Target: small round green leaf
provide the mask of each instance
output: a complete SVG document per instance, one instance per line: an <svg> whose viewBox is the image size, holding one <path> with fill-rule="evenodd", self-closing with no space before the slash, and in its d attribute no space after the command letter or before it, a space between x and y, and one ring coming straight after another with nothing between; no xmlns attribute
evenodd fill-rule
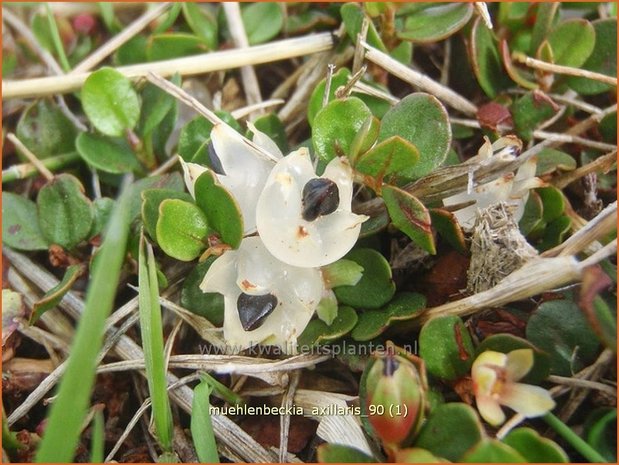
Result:
<svg viewBox="0 0 619 465"><path fill-rule="evenodd" d="M534 429L522 427L512 430L508 434L502 441L511 447L524 457L529 463L567 463L569 459L566 453L558 444L551 440L540 436Z"/></svg>
<svg viewBox="0 0 619 465"><path fill-rule="evenodd" d="M396 34L400 39L418 42L432 42L444 39L455 33L463 27L470 19L473 13L473 5L469 3L450 3L419 2L410 5L408 9L406 10L408 14L405 19L403 29Z"/></svg>
<svg viewBox="0 0 619 465"><path fill-rule="evenodd" d="M617 76L617 18L609 18L592 22L595 32L595 45L591 54L587 60L582 66L583 69L607 75L613 77ZM595 95L615 88L612 85L589 79L578 77L570 77L568 80L568 85L577 92L584 95Z"/></svg>
<svg viewBox="0 0 619 465"><path fill-rule="evenodd" d="M480 421L475 410L471 407L462 403L446 403L438 406L433 410L430 417L423 426L415 442L415 446L426 449L433 454L454 462L459 461L464 453L481 440L485 435Z"/></svg>
<svg viewBox="0 0 619 465"><path fill-rule="evenodd" d="M388 329L391 324L397 321L403 321L415 318L426 306L426 300L424 296L420 294L407 292L403 292L397 294L385 307L378 310L371 310L360 313L358 321L351 334L352 338L358 341L368 341L378 336Z"/></svg>
<svg viewBox="0 0 619 465"><path fill-rule="evenodd" d="M311 321L299 337L298 342L299 347L308 349L315 345L326 344L336 340L350 332L358 321L357 313L350 307L342 306L338 308L338 314L330 325L319 319L315 319Z"/></svg>
<svg viewBox="0 0 619 465"><path fill-rule="evenodd" d="M42 188L39 192L37 199L37 204L40 228L44 236L50 244L57 244L69 250L73 248L88 237L94 218L94 209L91 202L84 194L84 188L78 179L69 174L60 174Z"/></svg>
<svg viewBox="0 0 619 465"><path fill-rule="evenodd" d="M278 3L272 2L259 2L243 5L241 10L241 14L249 44L252 45L263 43L277 36L282 29L284 22L284 17L282 8Z"/></svg>
<svg viewBox="0 0 619 465"><path fill-rule="evenodd" d="M528 340L540 349L549 354L552 373L564 376L570 376L583 368L593 361L598 353L600 344L596 336L579 307L574 302L567 300L555 300L546 302L540 305L529 319L526 329L526 335Z"/></svg>
<svg viewBox="0 0 619 465"><path fill-rule="evenodd" d="M160 204L159 217L156 227L156 234L159 245L166 254L181 261L190 261L198 257L205 248L208 229L207 219L201 209L192 203L177 199L166 199Z"/></svg>
<svg viewBox="0 0 619 465"><path fill-rule="evenodd" d="M363 101L355 97L333 100L317 114L314 120L312 135L312 142L317 155L325 163L338 156L349 156L351 147L356 136L372 115L371 111Z"/></svg>
<svg viewBox="0 0 619 465"><path fill-rule="evenodd" d="M81 133L76 140L76 147L81 157L91 166L102 171L109 173L118 174L131 172L140 168L140 164L137 159L135 154L129 145L124 139L118 138L111 138L106 136L90 133Z"/></svg>
<svg viewBox="0 0 619 465"><path fill-rule="evenodd" d="M283 153L289 153L289 147L284 124L278 116L273 113L269 113L260 117L253 121L254 126L260 131L264 133L272 139Z"/></svg>
<svg viewBox="0 0 619 465"><path fill-rule="evenodd" d="M361 31L365 15L361 7L356 3L351 3L343 4L340 10L342 20L349 37L353 44L356 43L358 35ZM384 52L388 52L372 21L370 20L366 38L366 42L370 45Z"/></svg>
<svg viewBox="0 0 619 465"><path fill-rule="evenodd" d="M172 172L172 173L155 176L148 176L137 181L132 185L132 189L130 193L130 217L132 221L140 215L143 201L141 194L145 189L168 189L180 192L184 192L186 188L182 175L178 172Z"/></svg>
<svg viewBox="0 0 619 465"><path fill-rule="evenodd" d="M429 212L426 208L418 199L402 189L392 186L383 186L382 195L384 200L393 224L403 232L422 248L431 254L435 254L436 250L431 227L431 220Z"/></svg>
<svg viewBox="0 0 619 465"><path fill-rule="evenodd" d="M596 40L596 35L593 25L588 21L584 19L572 19L563 22L554 28L547 39L553 53L555 63L559 65L574 67L579 67L584 64L593 51Z"/></svg>
<svg viewBox="0 0 619 465"><path fill-rule="evenodd" d="M460 460L465 463L525 463L526 461L524 457L511 447L495 439L483 439L471 449L466 452Z"/></svg>
<svg viewBox="0 0 619 465"><path fill-rule="evenodd" d="M565 202L562 191L552 186L539 188L534 191L540 196L543 206L542 220L548 223L560 217L563 213L565 209Z"/></svg>
<svg viewBox="0 0 619 465"><path fill-rule="evenodd" d="M461 226L458 222L456 217L452 212L439 208L429 209L432 226L455 250L461 253L466 253L467 248L465 236Z"/></svg>
<svg viewBox="0 0 619 465"><path fill-rule="evenodd" d="M391 174L404 172L412 167L419 160L419 152L415 146L401 137L397 136L393 136L377 144L358 158L355 164L355 169L360 172L381 179Z"/></svg>
<svg viewBox="0 0 619 465"><path fill-rule="evenodd" d="M195 183L194 187L196 203L206 216L210 225L220 236L222 241L234 248L238 248L243 237L244 228L242 214L238 205L235 199L219 182L215 174L210 169L199 176Z"/></svg>
<svg viewBox="0 0 619 465"><path fill-rule="evenodd" d="M156 227L159 216L159 209L161 202L167 199L179 199L188 202L193 202L192 196L187 193L168 189L148 189L143 191L141 195L143 200L141 213L145 229L151 238L156 239Z"/></svg>
<svg viewBox="0 0 619 465"><path fill-rule="evenodd" d="M528 236L533 231L540 227L543 223L542 217L543 213L543 204L540 195L534 191L530 191L530 194L525 205L524 213L519 222L519 227L523 235Z"/></svg>
<svg viewBox="0 0 619 465"><path fill-rule="evenodd" d="M514 102L510 108L512 115L515 129L519 137L529 141L532 137L532 134L539 124L547 120L557 112L558 108L549 98L542 94L534 91L523 96Z"/></svg>
<svg viewBox="0 0 619 465"><path fill-rule="evenodd" d="M44 99L30 105L23 111L16 128L16 134L19 140L40 159L59 154L71 152L75 150L76 129L70 120L50 101Z"/></svg>
<svg viewBox="0 0 619 465"><path fill-rule="evenodd" d="M316 116L321 110L323 107L323 100L326 87L326 78L320 81L314 88L309 100L307 112L307 117L309 124L313 127L314 120ZM335 99L335 93L338 88L347 84L350 72L347 68L340 68L332 75L327 104Z"/></svg>
<svg viewBox="0 0 619 465"><path fill-rule="evenodd" d="M351 260L359 264L364 270L363 276L355 286L341 286L333 289L340 304L348 305L354 308L360 308L373 309L381 307L391 300L395 292L395 285L392 279L392 273L389 264L382 254L373 249L368 249L364 248L351 251L344 258Z"/></svg>
<svg viewBox="0 0 619 465"><path fill-rule="evenodd" d="M617 462L617 408L611 409L601 408L593 411L588 417L585 423L586 441L611 463Z"/></svg>
<svg viewBox="0 0 619 465"><path fill-rule="evenodd" d="M33 251L34 250L47 250L48 246L47 242L40 230L37 209L35 203L28 199L16 194L9 192L2 192L2 240L4 244L17 250Z"/></svg>
<svg viewBox="0 0 619 465"><path fill-rule="evenodd" d="M103 68L92 73L86 80L83 86L81 94L82 104L84 111L97 130L106 135L119 137L124 135L126 131L134 128L138 121L140 113L140 104L138 96L133 88L130 80L119 72L111 68Z"/></svg>
<svg viewBox="0 0 619 465"><path fill-rule="evenodd" d="M210 257L203 262L198 264L187 276L184 282L181 291L181 305L192 312L205 318L215 325L219 326L223 325L224 315L224 295L217 293L204 293L199 287L203 280L208 270L217 257Z"/></svg>
<svg viewBox="0 0 619 465"><path fill-rule="evenodd" d="M468 373L473 362L475 351L469 334L461 319L457 316L449 315L431 319L423 326L419 336L420 355L424 362L429 373L442 379L452 381Z"/></svg>
<svg viewBox="0 0 619 465"><path fill-rule="evenodd" d="M218 43L218 25L217 20L211 11L210 7L199 3L183 2L182 5L183 15L189 26L193 32L204 40L210 50L216 50Z"/></svg>
<svg viewBox="0 0 619 465"><path fill-rule="evenodd" d="M93 222L90 230L88 236L90 238L94 237L104 232L104 229L108 223L110 217L115 204L114 200L108 197L96 198L93 202L94 214Z"/></svg>
<svg viewBox="0 0 619 465"><path fill-rule="evenodd" d="M476 353L478 355L485 351L490 350L503 353L508 353L514 350L523 349L529 349L533 350L534 358L533 366L523 379L522 381L526 383L537 384L547 378L550 373L550 359L548 355L540 350L528 341L510 334L495 334L485 338L477 348Z"/></svg>
<svg viewBox="0 0 619 465"><path fill-rule="evenodd" d="M378 142L384 141L393 136L399 136L414 145L419 150L419 161L409 168L402 171L401 176L415 179L430 173L437 168L445 161L451 142L451 129L447 112L442 104L436 98L429 94L420 92L408 95L384 115L382 119Z"/></svg>
<svg viewBox="0 0 619 465"><path fill-rule="evenodd" d="M142 110L140 116L140 121L138 126L139 132L142 136L150 135L162 122L166 116L173 108L176 104L177 100L173 96L151 83L147 83L142 91ZM179 86L181 82L180 75L176 74L171 79L172 84Z"/></svg>

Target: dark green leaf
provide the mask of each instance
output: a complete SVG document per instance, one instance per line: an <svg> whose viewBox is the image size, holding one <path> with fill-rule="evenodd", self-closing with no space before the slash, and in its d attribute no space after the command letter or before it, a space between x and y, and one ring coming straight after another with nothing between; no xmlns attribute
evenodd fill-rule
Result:
<svg viewBox="0 0 619 465"><path fill-rule="evenodd" d="M374 463L377 461L374 458L359 450L346 445L331 443L326 443L319 446L316 451L318 460L321 463Z"/></svg>
<svg viewBox="0 0 619 465"><path fill-rule="evenodd" d="M617 18L609 18L595 21L592 23L595 30L595 45L591 54L581 68L614 77L617 76ZM593 95L601 93L614 88L613 86L601 82L579 77L569 77L568 82L569 86L578 93L585 95Z"/></svg>
<svg viewBox="0 0 619 465"><path fill-rule="evenodd" d="M433 236L431 228L431 220L429 212L419 200L407 192L394 186L387 185L383 187L382 194L384 200L393 224L403 232L422 248L431 254L435 254L436 250Z"/></svg>
<svg viewBox="0 0 619 465"><path fill-rule="evenodd" d="M512 114L515 130L520 137L528 141L532 138L533 131L543 122L547 120L555 114L558 108L550 99L543 94L534 91L521 97L511 105L510 110Z"/></svg>
<svg viewBox="0 0 619 465"><path fill-rule="evenodd" d="M549 354L551 363L551 372L563 376L570 376L585 367L595 359L599 350L599 341L589 326L586 318L575 303L567 300L555 300L542 303L529 319L526 330L527 339L539 348Z"/></svg>
<svg viewBox="0 0 619 465"><path fill-rule="evenodd" d="M179 199L188 202L194 201L188 193L167 189L147 189L141 192L143 201L142 206L142 218L144 227L151 238L156 240L156 227L159 216L159 209L161 202L167 199Z"/></svg>
<svg viewBox="0 0 619 465"><path fill-rule="evenodd" d="M506 334L498 333L490 336L483 340L476 350L476 354L478 355L485 351L490 350L503 353L508 353L514 350L523 349L529 349L533 350L534 358L533 366L523 379L525 383L537 384L546 379L550 373L550 357L546 353L541 351L531 343L526 340L510 334Z"/></svg>
<svg viewBox="0 0 619 465"><path fill-rule="evenodd" d="M357 313L351 307L343 306L338 308L338 314L330 325L319 319L315 319L311 321L299 337L298 342L299 348L308 349L315 345L326 344L338 339L350 332L358 321Z"/></svg>
<svg viewBox="0 0 619 465"><path fill-rule="evenodd" d="M33 313L31 314L30 323L32 325L47 311L55 307L61 301L64 296L71 288L75 282L84 272L84 265L71 265L66 270L62 279L58 284L48 291L45 294L42 298L33 304Z"/></svg>
<svg viewBox="0 0 619 465"><path fill-rule="evenodd" d="M87 237L92 238L101 234L106 226L111 215L115 202L113 199L106 197L96 198L93 202L94 217L90 232Z"/></svg>
<svg viewBox="0 0 619 465"><path fill-rule="evenodd" d="M415 446L426 449L433 454L454 462L459 461L464 453L481 440L484 436L483 428L475 411L472 407L462 403L447 403L438 406L433 410L430 417L423 426L415 442Z"/></svg>
<svg viewBox="0 0 619 465"><path fill-rule="evenodd" d="M136 35L118 48L114 55L114 62L120 65L129 65L147 62L146 49L148 41L145 35ZM180 5L179 3L174 5Z"/></svg>
<svg viewBox="0 0 619 465"><path fill-rule="evenodd" d="M187 276L184 282L181 291L181 305L192 312L205 318L215 325L219 326L223 325L224 315L224 298L222 294L216 293L204 293L199 287L212 263L215 261L216 257L212 256L203 262L198 264Z"/></svg>
<svg viewBox="0 0 619 465"><path fill-rule="evenodd" d="M199 150L207 151L206 142L210 140L210 132L213 126L208 120L201 116L197 116L186 124L181 130L178 145L178 154L186 161L191 161Z"/></svg>
<svg viewBox="0 0 619 465"><path fill-rule="evenodd" d="M433 42L447 38L462 28L470 19L473 13L473 5L465 3L420 3L414 3L415 10L410 12L405 19L403 30L398 31L397 35L401 39L419 42Z"/></svg>
<svg viewBox="0 0 619 465"><path fill-rule="evenodd" d="M557 246L562 243L569 232L571 228L571 218L566 215L563 215L548 223L544 231L543 239L537 246L538 250L545 251Z"/></svg>
<svg viewBox="0 0 619 465"><path fill-rule="evenodd" d="M608 409L593 411L591 416L599 417L594 421L590 422L588 417L585 427L586 429L586 439L589 444L599 452L611 463L617 462L617 450L616 446L617 440L617 409Z"/></svg>
<svg viewBox="0 0 619 465"><path fill-rule="evenodd" d="M130 198L130 217L132 221L141 214L142 202L141 192L147 189L168 189L183 192L185 191L185 184L182 175L177 172L173 172L173 173L155 176L146 177L135 182L132 186Z"/></svg>
<svg viewBox="0 0 619 465"><path fill-rule="evenodd" d="M173 26L179 15L184 4L180 2L174 2L171 6L165 16L158 18L159 22L155 28L154 27L153 33L158 34L166 31Z"/></svg>
<svg viewBox="0 0 619 465"><path fill-rule="evenodd" d="M390 325L398 321L402 321L409 320L416 317L425 308L426 300L424 296L416 293L403 292L397 294L385 307L378 310L365 311L360 313L358 321L351 334L352 338L358 341L368 341L378 336L388 329Z"/></svg>
<svg viewBox="0 0 619 465"><path fill-rule="evenodd" d="M471 33L470 56L473 71L482 89L490 98L494 98L502 91L513 85L511 81L504 71L493 32L487 28L481 18L476 18Z"/></svg>
<svg viewBox="0 0 619 465"><path fill-rule="evenodd" d="M561 190L551 186L547 187L539 188L535 191L540 197L543 204L543 212L542 219L548 223L560 217L563 213L565 209L565 201Z"/></svg>
<svg viewBox="0 0 619 465"><path fill-rule="evenodd" d="M232 194L221 185L216 176L210 169L200 175L196 181L194 186L196 203L205 214L209 224L220 236L223 242L229 245L233 248L238 248L243 237L244 228L242 214L239 206Z"/></svg>
<svg viewBox="0 0 619 465"><path fill-rule="evenodd" d="M553 26L553 22L561 4L552 2L544 3L539 2L535 7L536 9L534 13L535 20L533 24L533 29L531 35L530 49L529 51L533 56L537 51L543 41L548 35Z"/></svg>
<svg viewBox="0 0 619 465"><path fill-rule="evenodd" d="M166 254L181 261L190 261L198 257L205 248L208 230L208 225L206 217L200 208L193 204L179 199L167 199L160 203L159 217L156 227L156 234L159 245Z"/></svg>
<svg viewBox="0 0 619 465"><path fill-rule="evenodd" d="M536 170L536 176L540 176L552 173L558 170L563 171L570 171L575 169L577 165L575 159L567 153L551 148L544 148L538 155L538 160Z"/></svg>
<svg viewBox="0 0 619 465"><path fill-rule="evenodd" d="M135 154L129 145L124 139L118 138L111 138L106 136L90 133L81 133L76 140L76 146L79 154L87 163L93 167L105 172L117 174L132 172L140 168L140 164L137 159Z"/></svg>
<svg viewBox="0 0 619 465"><path fill-rule="evenodd" d="M326 85L326 79L322 79L314 88L309 100L307 112L307 118L309 123L313 128L314 119L323 107L323 101ZM328 103L334 100L336 90L347 83L351 72L346 68L340 68L337 72L332 75L331 84L327 101Z"/></svg>
<svg viewBox="0 0 619 465"><path fill-rule="evenodd" d="M465 253L467 249L464 233L454 214L446 210L438 208L429 209L432 226L455 250L461 253Z"/></svg>
<svg viewBox="0 0 619 465"><path fill-rule="evenodd" d="M393 136L400 136L415 146L419 152L419 161L409 168L403 171L400 175L406 178L418 178L431 172L443 163L448 153L451 142L451 130L447 113L442 104L434 97L425 93L418 92L407 96L385 114L382 120L378 141L384 141Z"/></svg>
<svg viewBox="0 0 619 465"><path fill-rule="evenodd" d="M523 235L528 236L533 231L540 226L543 222L542 218L543 214L543 204L540 195L534 191L530 191L525 207L523 215L519 222L519 227Z"/></svg>
<svg viewBox="0 0 619 465"><path fill-rule="evenodd" d="M57 244L70 250L87 238L94 218L94 210L91 202L84 194L84 189L79 180L70 174L60 174L42 188L39 192L37 199L37 204L40 228L44 236L50 244Z"/></svg>
<svg viewBox="0 0 619 465"><path fill-rule="evenodd" d="M392 279L391 269L386 259L378 251L371 249L357 249L348 253L344 258L351 260L359 264L364 270L363 276L357 284L353 286L341 286L333 289L340 304L348 305L354 308L380 308L391 300L395 292L395 285Z"/></svg>
<svg viewBox="0 0 619 465"><path fill-rule="evenodd" d="M518 452L511 447L494 439L483 439L471 449L465 453L460 460L465 463L524 463L527 461Z"/></svg>
<svg viewBox="0 0 619 465"><path fill-rule="evenodd" d="M82 104L84 111L96 129L106 135L119 137L124 135L126 131L134 128L138 121L140 113L140 103L137 95L129 79L119 72L111 68L102 68L92 73L84 83L81 94Z"/></svg>
<svg viewBox="0 0 619 465"><path fill-rule="evenodd" d="M530 428L518 428L509 432L507 436L503 439L504 443L510 446L523 456L528 462L535 463L565 463L569 461L568 457L561 447L552 440L542 437L534 430Z"/></svg>
<svg viewBox="0 0 619 465"><path fill-rule="evenodd" d="M165 117L173 108L176 103L176 99L173 96L151 83L147 83L142 92L142 108L140 121L138 126L140 134L144 136L150 135L155 128L162 122ZM169 80L175 85L180 86L181 82L180 75L176 74Z"/></svg>
<svg viewBox="0 0 619 465"><path fill-rule="evenodd" d="M278 3L266 2L264 3L259 2L243 5L241 12L243 22L250 46L266 42L275 37L281 32L284 22L284 17L282 8Z"/></svg>
<svg viewBox="0 0 619 465"><path fill-rule="evenodd" d="M42 250L47 250L48 244L40 229L36 204L28 199L10 192L2 192L2 240L4 244L15 249L27 251Z"/></svg>
<svg viewBox="0 0 619 465"><path fill-rule="evenodd" d="M314 120L312 135L312 142L317 155L325 164L338 156L351 156L351 147L356 136L368 119L372 118L372 113L361 99L354 97L344 99L334 100L318 112ZM362 146L360 152L367 148Z"/></svg>
<svg viewBox="0 0 619 465"><path fill-rule="evenodd" d="M442 379L452 381L468 373L473 362L475 352L472 341L467 329L460 318L456 316L442 316L430 320L423 326L419 336L420 355L423 360L429 373Z"/></svg>
<svg viewBox="0 0 619 465"><path fill-rule="evenodd" d="M75 139L77 132L71 121L50 101L44 99L34 103L27 107L22 113L17 125L16 132L17 138L41 160L51 156L70 152L75 150Z"/></svg>

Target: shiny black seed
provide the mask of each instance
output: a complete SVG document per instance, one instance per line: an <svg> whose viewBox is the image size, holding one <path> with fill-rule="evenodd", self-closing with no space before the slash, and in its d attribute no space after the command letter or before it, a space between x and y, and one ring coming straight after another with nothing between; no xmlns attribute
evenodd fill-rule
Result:
<svg viewBox="0 0 619 465"><path fill-rule="evenodd" d="M218 174L224 175L226 174L221 163L221 161L217 154L217 153L212 142L213 141L209 141L207 148L210 166L213 171Z"/></svg>
<svg viewBox="0 0 619 465"><path fill-rule="evenodd" d="M332 213L338 208L340 200L338 186L332 180L324 178L314 178L307 182L303 189L302 198L303 209L302 214L303 218L307 221L312 221L320 216Z"/></svg>
<svg viewBox="0 0 619 465"><path fill-rule="evenodd" d="M273 294L257 295L252 295L241 293L237 300L237 309L242 326L245 331L251 331L260 327L277 306L278 300Z"/></svg>

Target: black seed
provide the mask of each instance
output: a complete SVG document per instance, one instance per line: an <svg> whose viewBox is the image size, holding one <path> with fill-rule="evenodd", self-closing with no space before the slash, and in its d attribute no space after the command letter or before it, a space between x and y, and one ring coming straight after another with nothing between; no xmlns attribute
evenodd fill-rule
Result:
<svg viewBox="0 0 619 465"><path fill-rule="evenodd" d="M303 207L302 216L307 221L312 221L320 216L332 213L338 208L340 200L338 186L332 180L324 178L314 178L307 182L303 189L302 198Z"/></svg>
<svg viewBox="0 0 619 465"><path fill-rule="evenodd" d="M207 148L209 159L210 166L213 171L218 174L222 175L226 174L221 163L221 161L217 154L217 153L212 142L213 141L209 141Z"/></svg>
<svg viewBox="0 0 619 465"><path fill-rule="evenodd" d="M245 331L251 331L260 327L277 306L278 300L273 294L257 295L252 295L241 293L237 300L237 308L242 326Z"/></svg>

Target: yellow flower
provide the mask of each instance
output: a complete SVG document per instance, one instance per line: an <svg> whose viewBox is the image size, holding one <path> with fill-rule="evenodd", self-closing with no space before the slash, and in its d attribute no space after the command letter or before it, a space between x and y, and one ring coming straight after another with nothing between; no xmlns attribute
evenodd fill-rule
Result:
<svg viewBox="0 0 619 465"><path fill-rule="evenodd" d="M500 405L509 407L518 413L530 418L544 415L555 407L555 403L548 391L540 387L517 382L529 372L533 364L533 351L529 349L518 349L507 354L491 351L486 351L479 355L473 364L472 369L473 386L477 407L482 417L491 425L497 426L505 422L505 415Z"/></svg>

